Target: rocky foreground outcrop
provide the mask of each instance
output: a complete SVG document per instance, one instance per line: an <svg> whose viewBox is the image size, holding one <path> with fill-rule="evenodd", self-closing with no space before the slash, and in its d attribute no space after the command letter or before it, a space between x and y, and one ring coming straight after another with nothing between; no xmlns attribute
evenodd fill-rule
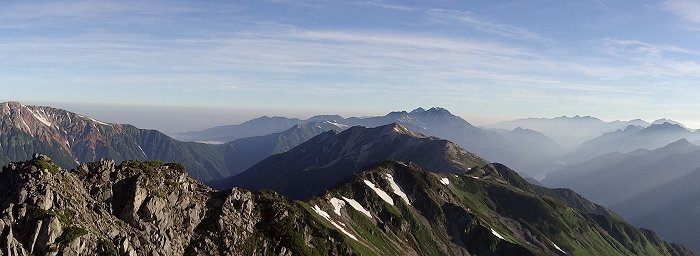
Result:
<svg viewBox="0 0 700 256"><path fill-rule="evenodd" d="M254 193L240 189L218 192L192 179L179 164L166 164L154 161L127 161L117 165L112 160L82 164L74 171L62 170L45 156L39 155L29 161L8 164L0 174L0 206L2 211L0 225L0 255L248 255L252 254L279 255L291 255L294 249L290 238L301 239L321 246L333 254L349 254L349 249L336 241L343 238L324 227L314 223L309 214L302 211L292 203L272 192Z"/></svg>

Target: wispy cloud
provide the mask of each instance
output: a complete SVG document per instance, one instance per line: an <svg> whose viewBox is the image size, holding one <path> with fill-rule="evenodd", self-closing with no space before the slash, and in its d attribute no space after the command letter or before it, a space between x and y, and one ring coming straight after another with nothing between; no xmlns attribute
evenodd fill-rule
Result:
<svg viewBox="0 0 700 256"><path fill-rule="evenodd" d="M540 40L545 39L540 35L525 28L501 23L487 19L468 11L451 10L441 9L431 9L427 11L427 15L437 21L444 22L457 22L465 24L475 29L500 36L511 38L519 39Z"/></svg>
<svg viewBox="0 0 700 256"><path fill-rule="evenodd" d="M665 0L661 3L664 9L678 16L686 21L691 23L695 25L700 25L700 2L695 0Z"/></svg>
<svg viewBox="0 0 700 256"><path fill-rule="evenodd" d="M355 1L357 2L352 2L357 5L368 6L377 7L391 10L400 11L416 11L421 9L419 9L414 7L387 3L379 1Z"/></svg>
<svg viewBox="0 0 700 256"><path fill-rule="evenodd" d="M700 77L699 69L700 65L696 60L700 56L700 52L693 50L666 44L657 44L634 40L605 39L602 44L603 50L607 55L625 63L628 68L626 72L622 72L618 69L613 69L617 75L642 76L674 78L683 78Z"/></svg>

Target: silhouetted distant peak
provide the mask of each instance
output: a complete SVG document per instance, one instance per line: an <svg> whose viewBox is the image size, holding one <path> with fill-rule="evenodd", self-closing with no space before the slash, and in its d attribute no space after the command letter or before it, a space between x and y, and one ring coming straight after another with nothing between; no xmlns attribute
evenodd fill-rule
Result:
<svg viewBox="0 0 700 256"><path fill-rule="evenodd" d="M414 110L410 113L411 116L430 117L436 118L437 117L445 117L452 118L456 117L456 116L449 112L447 109L438 107L433 107L425 111L423 108L419 108Z"/></svg>
<svg viewBox="0 0 700 256"><path fill-rule="evenodd" d="M682 126L681 125L667 122L663 122L665 123L657 124L653 124L650 126L644 129L644 131L651 132L677 132L688 131L687 129Z"/></svg>
<svg viewBox="0 0 700 256"><path fill-rule="evenodd" d="M636 125L627 125L629 126L625 127L624 131L637 131L643 129L643 127Z"/></svg>
<svg viewBox="0 0 700 256"><path fill-rule="evenodd" d="M684 125L679 122L675 121L665 118L655 120L650 124L655 125L667 123L679 126L685 128L683 129L687 129Z"/></svg>
<svg viewBox="0 0 700 256"><path fill-rule="evenodd" d="M425 112L425 109L421 107L419 107L415 109L410 112L412 114Z"/></svg>
<svg viewBox="0 0 700 256"><path fill-rule="evenodd" d="M516 134L529 134L533 135L535 134L540 135L542 134L534 130L520 127L517 127L511 131Z"/></svg>
<svg viewBox="0 0 700 256"><path fill-rule="evenodd" d="M306 120L307 122L322 121L340 121L345 119L342 116L338 115L317 115L312 117Z"/></svg>
<svg viewBox="0 0 700 256"><path fill-rule="evenodd" d="M591 116L586 116L576 115L571 117L564 115L563 116L554 118L556 120L566 120L585 121L594 121L603 122L599 118Z"/></svg>
<svg viewBox="0 0 700 256"><path fill-rule="evenodd" d="M429 109L426 112L430 113L434 113L451 114L447 109L439 107L433 107Z"/></svg>
<svg viewBox="0 0 700 256"><path fill-rule="evenodd" d="M671 143L664 147L665 148L684 148L690 146L695 147L695 145L691 143L691 142L684 138L683 138Z"/></svg>
<svg viewBox="0 0 700 256"><path fill-rule="evenodd" d="M394 111L389 113L386 115L390 117L393 116L400 116L408 114L408 112L404 111Z"/></svg>

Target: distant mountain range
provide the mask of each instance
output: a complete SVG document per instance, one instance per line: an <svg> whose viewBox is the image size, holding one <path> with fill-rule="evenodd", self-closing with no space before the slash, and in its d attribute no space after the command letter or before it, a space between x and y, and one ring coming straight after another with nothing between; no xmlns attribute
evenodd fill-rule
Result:
<svg viewBox="0 0 700 256"><path fill-rule="evenodd" d="M184 141L189 141L204 142L212 144L221 144L241 138L261 136L284 131L295 125L300 125L315 122L319 122L328 121L327 124L331 124L335 118L343 118L338 116L317 116L306 120L302 120L294 118L274 117L264 116L250 120L238 125L228 125L215 127L200 131L177 133L173 134L174 138ZM340 125L333 129L343 129L348 126Z"/></svg>
<svg viewBox="0 0 700 256"><path fill-rule="evenodd" d="M520 128L531 129L539 132L554 140L566 149L572 149L580 145L584 142L599 136L604 133L617 130L631 125L645 127L651 124L641 119L636 119L628 121L619 121L605 122L595 117L587 116L577 116L571 117L564 116L553 118L527 118L501 122L489 125L486 127L505 129L511 130L520 127Z"/></svg>
<svg viewBox="0 0 700 256"><path fill-rule="evenodd" d="M526 166L550 159L562 153L561 147L555 142L543 135L535 131L526 129L500 130L493 130L476 127L459 117L442 108L431 108L427 110L419 108L410 112L402 111L392 112L384 116L359 118L355 117L345 118L336 115L318 116L305 120L276 117L272 118L263 117L246 122L240 125L223 126L205 130L200 132L190 132L178 138L199 141L211 141L222 137L213 137L212 133L213 129L219 134L225 134L225 138L234 138L237 133L249 134L259 131L269 131L268 127L276 127L280 123L286 123L302 124L314 121L323 121L333 124L342 129L354 126L375 127L397 123L415 132L452 141L461 146L490 161L500 162L523 169L527 172Z"/></svg>
<svg viewBox="0 0 700 256"><path fill-rule="evenodd" d="M600 155L612 152L629 152L640 149L652 149L660 147L681 139L692 140L700 139L700 132L695 132L688 130L681 125L665 122L667 123L653 124L647 127L635 126L631 126L604 134L591 140L585 142L570 154L568 161L571 162L582 161Z"/></svg>
<svg viewBox="0 0 700 256"><path fill-rule="evenodd" d="M573 189L593 201L612 208L634 224L658 230L663 236L677 242L683 242L697 251L700 250L700 243L696 242L700 239L697 205L700 205L700 194L697 188L700 183L698 172L700 168L700 146L692 144L684 138L663 147L652 150L641 149L626 153L614 152L597 157L549 175L541 182L550 187L564 187Z"/></svg>

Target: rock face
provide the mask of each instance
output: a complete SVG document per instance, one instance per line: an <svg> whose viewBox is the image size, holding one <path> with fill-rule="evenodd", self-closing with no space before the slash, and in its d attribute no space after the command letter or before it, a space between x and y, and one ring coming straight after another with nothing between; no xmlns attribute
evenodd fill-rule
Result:
<svg viewBox="0 0 700 256"><path fill-rule="evenodd" d="M223 255L240 255L261 254L290 255L300 248L297 243L314 245L334 254L349 254L350 248L337 240L343 240L341 236L318 224L297 205L273 193L254 193L239 189L217 192L189 177L180 164L165 164L155 161L127 161L117 166L112 160L83 164L73 171L60 170L49 158L40 155L30 161L8 164L0 174L0 199L2 210L0 226L1 255ZM288 226L287 234L276 228ZM289 237L303 239L298 241Z"/></svg>

